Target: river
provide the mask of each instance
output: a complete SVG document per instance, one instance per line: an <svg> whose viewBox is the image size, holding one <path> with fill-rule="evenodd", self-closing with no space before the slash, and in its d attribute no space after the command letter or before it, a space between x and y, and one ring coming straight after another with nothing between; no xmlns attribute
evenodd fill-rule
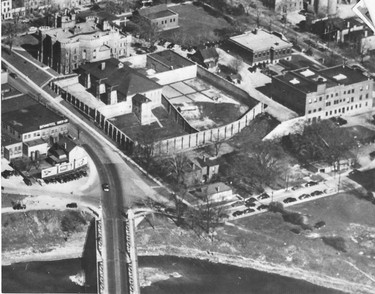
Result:
<svg viewBox="0 0 375 294"><path fill-rule="evenodd" d="M167 273L178 273L182 277L156 282L150 286L142 288L142 294L199 294L222 294L226 293L249 294L286 294L300 293L309 294L343 294L343 292L325 288L300 280L254 270L219 264L215 264L205 261L174 257L163 256L159 257L139 257L139 267L158 268ZM85 289L70 281L69 276L74 275L82 270L80 258L60 261L21 263L2 267L2 293L84 293Z"/></svg>

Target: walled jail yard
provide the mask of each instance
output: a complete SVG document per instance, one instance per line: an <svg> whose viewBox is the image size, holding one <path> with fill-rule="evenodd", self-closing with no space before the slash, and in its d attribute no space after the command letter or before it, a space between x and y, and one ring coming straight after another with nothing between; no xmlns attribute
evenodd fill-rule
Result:
<svg viewBox="0 0 375 294"><path fill-rule="evenodd" d="M249 108L249 107L237 101L234 97L229 95L198 78L182 81L167 85L163 89L163 94L180 112L184 118L188 121L190 125L198 130L204 130L226 125L240 118Z"/></svg>

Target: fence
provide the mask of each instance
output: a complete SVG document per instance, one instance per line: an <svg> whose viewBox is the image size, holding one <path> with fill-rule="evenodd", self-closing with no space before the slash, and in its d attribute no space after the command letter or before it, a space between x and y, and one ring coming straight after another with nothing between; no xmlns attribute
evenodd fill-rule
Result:
<svg viewBox="0 0 375 294"><path fill-rule="evenodd" d="M102 114L96 109L92 108L85 104L77 98L57 85L52 81L49 84L49 85L53 91L57 94L61 95L62 98L77 109L100 127L104 132L107 135L114 141L117 143L120 148L130 153L133 151L134 146L135 142L113 124Z"/></svg>

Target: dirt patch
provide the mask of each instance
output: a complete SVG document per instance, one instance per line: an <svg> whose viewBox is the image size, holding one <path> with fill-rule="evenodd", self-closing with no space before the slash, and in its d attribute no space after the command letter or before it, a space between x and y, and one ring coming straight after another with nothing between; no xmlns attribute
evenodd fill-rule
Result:
<svg viewBox="0 0 375 294"><path fill-rule="evenodd" d="M84 244L87 231L92 215L85 212L77 211L41 210L39 211L29 211L13 213L6 213L2 214L2 251L3 257L9 253L17 252L18 256L35 254L49 252L58 247L63 247L69 243L79 244L75 241L80 241L81 247L79 250L82 251Z"/></svg>

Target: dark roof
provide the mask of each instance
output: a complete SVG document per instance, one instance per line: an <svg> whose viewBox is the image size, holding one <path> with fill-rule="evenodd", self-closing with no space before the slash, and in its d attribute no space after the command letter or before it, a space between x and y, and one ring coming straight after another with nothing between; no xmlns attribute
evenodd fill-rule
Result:
<svg viewBox="0 0 375 294"><path fill-rule="evenodd" d="M97 79L103 80L106 84L116 88L117 91L125 96L144 92L152 90L161 88L161 86L154 81L140 74L135 70L126 65L122 64L119 60L113 58L105 60L81 65L79 71L82 72L82 70L86 73L88 73ZM102 64L106 64L103 70L102 68Z"/></svg>
<svg viewBox="0 0 375 294"><path fill-rule="evenodd" d="M136 94L136 95L132 97L132 100L137 102L140 103L146 103L152 101L146 97L145 96L140 94Z"/></svg>
<svg viewBox="0 0 375 294"><path fill-rule="evenodd" d="M162 10L164 11L154 12L156 13L151 13L146 15L147 18L152 20L155 19L162 18L173 15L176 15L176 13L170 10Z"/></svg>
<svg viewBox="0 0 375 294"><path fill-rule="evenodd" d="M140 15L145 17L149 19L156 19L165 17L173 15L177 15L178 14L174 12L170 10L169 10L166 4L162 4L158 5L139 9L138 11Z"/></svg>
<svg viewBox="0 0 375 294"><path fill-rule="evenodd" d="M199 164L201 167L208 166L215 166L220 165L220 160L216 158L217 159L209 159L203 160L203 158L199 158L201 157L197 158L196 159L196 160Z"/></svg>
<svg viewBox="0 0 375 294"><path fill-rule="evenodd" d="M199 50L199 51L202 56L204 60L212 58L218 58L219 56L215 48L207 48L203 49Z"/></svg>
<svg viewBox="0 0 375 294"><path fill-rule="evenodd" d="M39 126L63 120L63 117L50 110L44 106L38 103L31 103L34 101L32 98L28 98L33 101L30 103L24 96L13 98L8 100L2 101L2 121L5 122L21 134L37 130L39 129Z"/></svg>
<svg viewBox="0 0 375 294"><path fill-rule="evenodd" d="M2 132L1 137L1 144L4 148L5 147L9 145L12 145L17 143L21 143L21 140L19 140L15 139L6 133L4 132Z"/></svg>
<svg viewBox="0 0 375 294"><path fill-rule="evenodd" d="M351 84L352 84L364 81L368 79L366 76L364 76L362 72L358 70L350 68L351 67L346 66L338 65L340 66L336 66L321 70L318 72L320 73L326 77L329 78L337 83L346 85ZM339 80L338 77L339 75L341 75Z"/></svg>
<svg viewBox="0 0 375 294"><path fill-rule="evenodd" d="M191 61L178 54L171 50L166 50L162 51L151 54L148 55L148 58L154 59L166 65L166 66L173 67L174 69L178 68L182 68L188 66L194 65L194 62Z"/></svg>
<svg viewBox="0 0 375 294"><path fill-rule="evenodd" d="M77 144L65 136L61 135L59 137L59 141L58 141L55 143L57 147L64 150L69 153L72 150L77 146Z"/></svg>

